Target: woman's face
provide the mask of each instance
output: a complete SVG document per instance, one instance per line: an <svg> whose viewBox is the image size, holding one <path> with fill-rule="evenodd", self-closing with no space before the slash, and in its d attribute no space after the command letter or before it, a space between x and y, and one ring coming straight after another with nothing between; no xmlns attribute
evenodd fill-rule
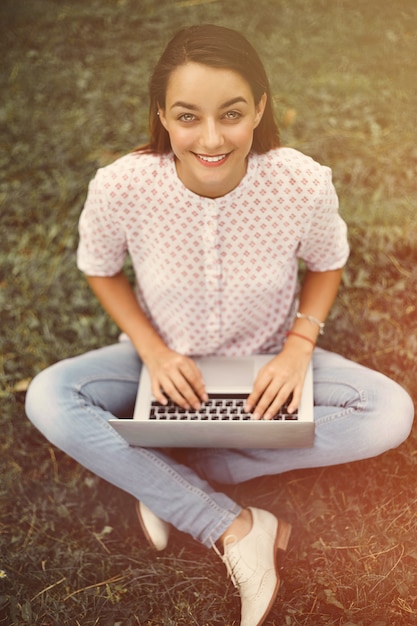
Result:
<svg viewBox="0 0 417 626"><path fill-rule="evenodd" d="M214 68L197 63L191 62L177 68L170 76L166 94L165 109L160 109L159 114L161 122L169 134L172 148L175 155L178 176L187 188L199 195L213 198L225 195L239 184L246 172L248 154L252 145L254 130L261 120L266 102L266 94L256 106L249 84L237 73L231 70Z"/></svg>

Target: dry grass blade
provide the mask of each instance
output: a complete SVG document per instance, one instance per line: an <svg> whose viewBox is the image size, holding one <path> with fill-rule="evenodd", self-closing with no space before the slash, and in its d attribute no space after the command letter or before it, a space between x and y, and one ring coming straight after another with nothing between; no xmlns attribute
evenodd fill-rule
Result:
<svg viewBox="0 0 417 626"><path fill-rule="evenodd" d="M58 585L59 585L66 581L66 577L62 577L61 579L49 585L37 593L30 601L32 602L42 595L49 591Z"/></svg>
<svg viewBox="0 0 417 626"><path fill-rule="evenodd" d="M63 599L65 601L77 595L90 589L97 589L100 587L125 580L126 580L127 576L123 575L121 576L116 576L100 582L92 584L76 590L65 596Z"/></svg>

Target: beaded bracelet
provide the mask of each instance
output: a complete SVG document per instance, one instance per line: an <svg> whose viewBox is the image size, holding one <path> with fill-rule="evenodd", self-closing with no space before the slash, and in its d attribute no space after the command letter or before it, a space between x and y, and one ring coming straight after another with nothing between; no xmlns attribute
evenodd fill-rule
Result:
<svg viewBox="0 0 417 626"><path fill-rule="evenodd" d="M310 315L301 313L302 312L297 312L296 314L296 318L299 319L306 319L310 322L319 326L319 334L322 335L324 334L325 323Z"/></svg>
<svg viewBox="0 0 417 626"><path fill-rule="evenodd" d="M305 335L299 333L294 331L291 331L286 333L286 336L295 336L299 338L303 339L307 341L313 345L315 348L315 342L310 338Z"/></svg>

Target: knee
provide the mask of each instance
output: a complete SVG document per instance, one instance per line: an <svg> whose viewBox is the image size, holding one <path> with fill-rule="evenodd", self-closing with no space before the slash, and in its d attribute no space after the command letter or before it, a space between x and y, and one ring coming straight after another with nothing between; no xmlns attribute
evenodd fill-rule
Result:
<svg viewBox="0 0 417 626"><path fill-rule="evenodd" d="M412 428L414 417L414 407L412 399L405 389L391 379L384 377L382 384L378 386L378 406L377 411L383 418L384 422L379 429L379 436L382 437L385 433L385 449L391 449L396 447L403 443L408 437Z"/></svg>
<svg viewBox="0 0 417 626"><path fill-rule="evenodd" d="M398 385L400 391L399 396L400 394L399 402L395 405L397 410L397 414L399 418L401 426L400 435L401 435L399 443L401 443L407 439L411 432L412 427L415 413L413 401L409 394L401 387Z"/></svg>
<svg viewBox="0 0 417 626"><path fill-rule="evenodd" d="M26 395L25 406L26 415L36 428L42 432L48 439L53 440L53 431L58 428L58 417L61 413L60 409L60 405L64 400L65 395L64 390L65 386L62 379L60 363L57 363L39 373L30 384Z"/></svg>

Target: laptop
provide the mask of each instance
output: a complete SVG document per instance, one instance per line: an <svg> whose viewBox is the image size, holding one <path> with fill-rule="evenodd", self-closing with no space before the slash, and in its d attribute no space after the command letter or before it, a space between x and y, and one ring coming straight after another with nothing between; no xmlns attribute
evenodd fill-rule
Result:
<svg viewBox="0 0 417 626"><path fill-rule="evenodd" d="M199 411L191 409L187 411L170 402L167 406L159 405L152 396L150 377L146 366L142 368L133 418L113 418L108 421L128 443L134 446L148 447L257 448L294 448L311 447L314 442L313 392L312 367L310 363L304 383L301 400L298 410L295 414L287 414L285 405L273 420L254 420L243 408L259 369L271 359L271 355L257 355L245 357L200 357L194 359L202 373L209 399Z"/></svg>

